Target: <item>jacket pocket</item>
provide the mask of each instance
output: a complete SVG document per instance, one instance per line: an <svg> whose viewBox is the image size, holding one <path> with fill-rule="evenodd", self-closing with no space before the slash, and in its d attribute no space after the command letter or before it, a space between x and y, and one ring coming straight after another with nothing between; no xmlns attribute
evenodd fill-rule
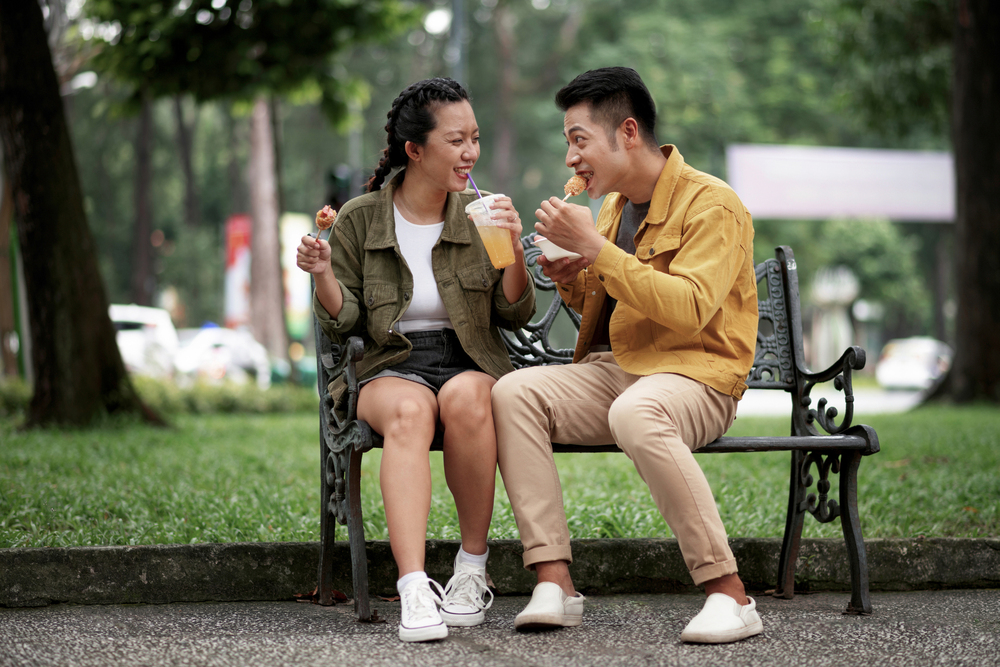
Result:
<svg viewBox="0 0 1000 667"><path fill-rule="evenodd" d="M500 277L500 271L487 264L466 267L457 272L458 281L463 293L472 326L479 328L488 328L491 323L491 312L494 288Z"/></svg>
<svg viewBox="0 0 1000 667"><path fill-rule="evenodd" d="M668 264L676 250L678 250L681 244L681 237L677 235L660 234L654 238L642 239L636 250L636 257L642 261L648 263L655 260L658 265L664 261Z"/></svg>
<svg viewBox="0 0 1000 667"><path fill-rule="evenodd" d="M398 299L398 287L390 284L377 282L371 283L365 282L362 307L367 314L369 331L373 339L383 344L388 338L388 332L396 315Z"/></svg>

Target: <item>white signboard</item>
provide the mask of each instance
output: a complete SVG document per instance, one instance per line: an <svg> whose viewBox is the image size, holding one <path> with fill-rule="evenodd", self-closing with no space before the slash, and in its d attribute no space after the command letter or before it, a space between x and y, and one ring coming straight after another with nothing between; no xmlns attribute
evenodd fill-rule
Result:
<svg viewBox="0 0 1000 667"><path fill-rule="evenodd" d="M727 146L727 167L728 181L755 219L887 218L898 221L953 222L955 215L955 187L952 155L944 152L741 144Z"/></svg>

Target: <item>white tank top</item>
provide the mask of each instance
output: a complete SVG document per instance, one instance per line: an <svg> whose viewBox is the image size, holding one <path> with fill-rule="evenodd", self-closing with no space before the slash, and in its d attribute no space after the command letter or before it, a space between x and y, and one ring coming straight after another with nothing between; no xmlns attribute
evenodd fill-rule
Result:
<svg viewBox="0 0 1000 667"><path fill-rule="evenodd" d="M406 220L394 203L395 230L401 253L413 276L414 285L409 304L396 328L401 333L449 328L454 328L438 290L432 267L432 249L439 238L444 226L444 222L431 225L416 225Z"/></svg>

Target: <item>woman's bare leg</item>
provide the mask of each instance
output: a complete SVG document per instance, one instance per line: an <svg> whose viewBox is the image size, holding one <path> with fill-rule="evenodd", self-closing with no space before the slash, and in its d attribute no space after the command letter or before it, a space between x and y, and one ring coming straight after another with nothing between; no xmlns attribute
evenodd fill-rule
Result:
<svg viewBox="0 0 1000 667"><path fill-rule="evenodd" d="M440 411L440 420L444 428L444 464L447 482L454 498L459 519L463 549L470 554L486 554L486 542L493 509L497 460L496 440L491 403L491 390L495 380L489 375L476 371L467 371L456 376L443 385L437 397Z"/></svg>
<svg viewBox="0 0 1000 667"><path fill-rule="evenodd" d="M438 403L432 390L412 381L390 377L376 379L364 386L359 395L358 418L365 421L384 438L380 472L380 482L391 547L400 577L424 569L426 529L431 497L431 483L429 452L438 419Z"/></svg>

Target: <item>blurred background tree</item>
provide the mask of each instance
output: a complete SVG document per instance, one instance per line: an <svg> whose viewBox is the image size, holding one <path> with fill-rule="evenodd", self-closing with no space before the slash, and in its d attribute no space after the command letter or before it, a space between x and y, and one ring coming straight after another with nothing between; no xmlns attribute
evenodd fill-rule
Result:
<svg viewBox="0 0 1000 667"><path fill-rule="evenodd" d="M125 370L108 313L108 301L96 259L96 250L86 217L73 149L44 23L42 7L34 0L1 0L0 5L0 144L3 148L4 185L14 206L0 206L0 215L8 216L14 209L32 339L31 343L34 391L26 415L28 425L85 424L102 414L140 413L153 422L161 421L142 404Z"/></svg>
<svg viewBox="0 0 1000 667"><path fill-rule="evenodd" d="M136 304L152 304L153 267L151 262L154 240L149 206L152 172L150 164L152 100L170 97L176 122L177 150L184 186L184 219L188 227L197 227L200 219L198 186L192 161L194 123L186 120L182 95L194 98L193 119L198 120L198 105L210 100L251 103L249 148L250 206L253 222L251 241L251 327L255 336L275 358L287 358L288 342L285 326L278 222L282 207L273 109L276 95L310 95L334 123L342 118L350 101L359 99L364 84L354 77L334 76L332 57L356 43L389 36L416 16L394 0L315 0L307 3L282 0L182 0L175 4L142 0L89 0L84 6L85 15L112 34L91 60L98 72L109 73L128 88L130 105L140 110L136 156L135 221L133 228L131 294Z"/></svg>
<svg viewBox="0 0 1000 667"><path fill-rule="evenodd" d="M931 243L954 257L955 292L957 299L954 336L955 360L942 392L959 401L1000 399L1000 255L990 249L1000 245L1000 130L996 121L1000 114L1000 3L983 0L820 0L820 6L830 19L825 24L826 40L832 56L845 64L851 76L839 85L839 94L869 127L893 137L916 138L950 133L956 168L956 220L952 230L941 229Z"/></svg>
<svg viewBox="0 0 1000 667"><path fill-rule="evenodd" d="M328 6L319 0L195 1L75 0L63 43L75 44L75 70L65 75L64 98L82 169L82 184L111 301L132 300L138 203L137 186L142 89L149 91L149 229L144 238L155 238L147 268L157 295L170 286L179 292L188 325L222 317L222 222L250 205L245 169L253 152L252 111L263 95L274 136L277 210L311 213L323 205L358 194L385 143L385 115L398 91L422 77L456 74L470 91L482 133L483 155L476 169L480 186L512 195L528 226L538 202L560 191L567 177L561 116L552 102L555 91L583 70L609 65L635 66L649 86L660 111L659 139L676 145L691 165L725 178L724 149L733 142L947 150L952 146L949 100L958 6L951 0L429 0L389 6L369 17L397 36L387 41L367 42L328 17L308 13ZM950 275L939 270L942 255L961 254L952 225L867 221L785 221L757 219L756 260L771 256L775 245L788 243L811 270L829 263L849 263L859 278L862 298L882 303L884 336L931 334L950 341L959 335L946 307L958 292ZM331 3L373 13L379 3ZM803 294L809 294L811 274L801 275ZM316 55L332 43L333 61ZM73 79L94 70L97 79ZM982 67L997 67L984 55Z"/></svg>

